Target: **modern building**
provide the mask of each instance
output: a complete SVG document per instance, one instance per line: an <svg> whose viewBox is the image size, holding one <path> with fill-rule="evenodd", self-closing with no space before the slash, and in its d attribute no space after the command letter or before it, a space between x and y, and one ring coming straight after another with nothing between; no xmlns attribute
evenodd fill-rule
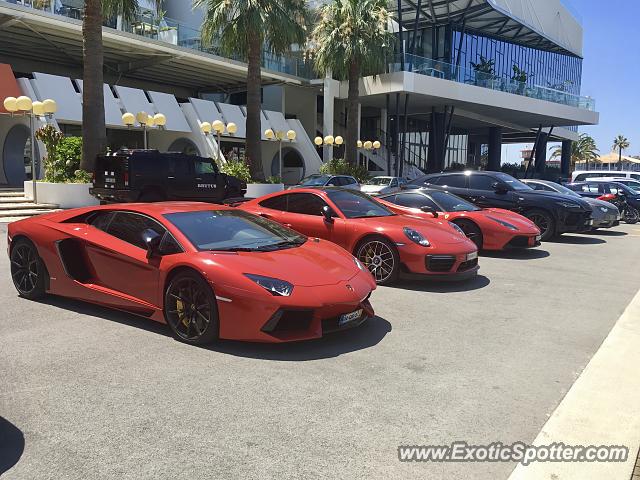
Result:
<svg viewBox="0 0 640 480"><path fill-rule="evenodd" d="M360 139L381 141L380 150L362 150L361 157L373 174L397 170L406 176L421 171L438 171L455 163L491 169L499 168L503 143L535 143L537 170L544 170L547 141L561 141L566 149L562 168L569 169L570 141L577 139L577 127L598 123L594 99L581 96L582 28L579 18L563 0L395 0L390 3L396 21L393 25L399 41L383 73L361 79ZM219 56L215 48L203 48L200 38L201 11L193 10L189 0L165 0L162 12L156 12L151 0L131 24L113 18L104 26L105 64L105 108L110 148L143 146L142 129L124 127L120 116L126 112L165 113L167 120L166 128L149 130L149 147L165 150L181 150L216 157L219 153L216 137L201 133L200 123L218 120L239 125L235 135L223 134L220 151L223 159L242 156L245 134L246 64ZM0 98L24 94L36 99L54 98L60 107L53 121L65 134L79 135L81 122L82 0L0 0ZM345 134L347 83L329 78L317 78L303 52L295 52L285 57L263 56L263 130L296 131L296 140L282 144L284 180L290 184L319 169L324 159L343 155L342 147L315 147L313 137ZM0 115L0 184L19 185L29 174L29 128L24 118ZM262 156L266 176L279 174L280 168L279 145L263 136Z"/></svg>

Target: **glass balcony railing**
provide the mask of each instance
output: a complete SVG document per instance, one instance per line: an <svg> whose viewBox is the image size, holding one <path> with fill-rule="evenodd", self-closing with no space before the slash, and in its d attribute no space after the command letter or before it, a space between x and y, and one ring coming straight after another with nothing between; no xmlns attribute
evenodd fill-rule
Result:
<svg viewBox="0 0 640 480"><path fill-rule="evenodd" d="M115 18L105 21L104 26L117 29L119 23L122 23L119 30L178 46L229 58L229 57L221 54L217 46L204 47L201 41L200 30L170 18L158 16L152 11L141 11L133 22L120 22ZM263 67L266 69L307 79L315 78L311 65L305 59L302 52L294 52L290 54L277 56L265 51L262 57ZM77 20L82 20L84 7L84 0L0 0L2 2L27 7ZM240 61L240 59L231 57L231 59Z"/></svg>
<svg viewBox="0 0 640 480"><path fill-rule="evenodd" d="M513 94L570 106L591 111L595 111L595 102L593 98L573 94L562 90L519 82L511 79L490 74L478 72L474 70L427 58L413 55L405 54L403 60L401 55L395 55L389 66L389 72L407 71L442 79L481 87Z"/></svg>

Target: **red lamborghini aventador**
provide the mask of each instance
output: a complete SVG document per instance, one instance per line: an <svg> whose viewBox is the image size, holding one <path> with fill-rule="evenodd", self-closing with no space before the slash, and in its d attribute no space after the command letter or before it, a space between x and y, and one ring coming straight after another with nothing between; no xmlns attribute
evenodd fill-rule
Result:
<svg viewBox="0 0 640 480"><path fill-rule="evenodd" d="M465 279L476 275L478 270L477 248L458 227L443 219L422 219L415 216L397 215L389 209L361 192L332 187L320 187L280 192L246 202L240 208L266 218L275 220L284 225L311 237L322 238L336 243L355 255L372 273L379 285L393 283L402 271L448 279Z"/></svg>
<svg viewBox="0 0 640 480"><path fill-rule="evenodd" d="M185 202L181 203L128 204L69 210L19 221L8 225L8 245L13 281L20 295L33 300L47 293L70 297L126 311L168 323L176 338L191 344L204 344L219 338L265 342L281 342L317 338L328 332L357 326L374 314L368 299L376 284L368 270L352 255L330 242L308 238L278 224L231 207Z"/></svg>
<svg viewBox="0 0 640 480"><path fill-rule="evenodd" d="M379 201L397 213L408 214L423 217L433 217L434 213L459 226L472 241L482 250L501 250L509 248L532 248L540 245L541 233L537 226L527 218L512 211L494 208L482 209L467 201L453 194L439 190L422 188L424 189L408 190L395 194L378 197Z"/></svg>

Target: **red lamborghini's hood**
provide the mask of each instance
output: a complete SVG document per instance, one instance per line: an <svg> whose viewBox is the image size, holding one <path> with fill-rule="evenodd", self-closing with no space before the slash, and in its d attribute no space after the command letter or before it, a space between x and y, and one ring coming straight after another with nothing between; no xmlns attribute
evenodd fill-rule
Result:
<svg viewBox="0 0 640 480"><path fill-rule="evenodd" d="M306 243L299 247L280 250L272 252L202 252L198 253L205 259L222 264L230 271L244 274L248 273L281 279L296 285L310 287L314 286L331 285L350 280L361 271L357 266L352 255L336 245L327 241L308 239Z"/></svg>
<svg viewBox="0 0 640 480"><path fill-rule="evenodd" d="M503 209L493 208L491 209L485 209L477 213L480 213L487 217L490 217L507 222L513 225L524 232L539 230L534 223L525 217L517 213Z"/></svg>
<svg viewBox="0 0 640 480"><path fill-rule="evenodd" d="M367 218L350 220L352 222L362 222L370 228L380 231L381 233L386 232L396 241L405 241L406 238L402 230L405 227L412 228L425 236L433 245L445 245L458 244L468 242L467 238L452 228L446 220L442 219L426 218L427 214L420 212L420 214L407 214L384 217ZM391 236L392 231L399 237L397 238Z"/></svg>

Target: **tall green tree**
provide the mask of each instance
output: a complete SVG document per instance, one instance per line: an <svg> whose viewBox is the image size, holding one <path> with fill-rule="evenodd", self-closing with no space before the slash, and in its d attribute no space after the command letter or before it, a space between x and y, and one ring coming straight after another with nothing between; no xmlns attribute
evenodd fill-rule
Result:
<svg viewBox="0 0 640 480"><path fill-rule="evenodd" d="M103 86L104 82L104 64L102 30L104 19L119 15L126 21L130 21L134 19L139 7L138 0L85 0L82 29L83 35L83 93L82 134L83 140L81 170L93 172L96 156L104 151L106 147L106 133ZM160 5L162 0L158 0L155 4Z"/></svg>
<svg viewBox="0 0 640 480"><path fill-rule="evenodd" d="M630 147L630 143L628 139L622 135L618 135L614 140L613 147L613 151L617 150L619 154L618 170L622 170L622 152Z"/></svg>
<svg viewBox="0 0 640 480"><path fill-rule="evenodd" d="M588 164L588 163L597 161L599 150L594 139L586 133L581 133L578 139L580 140L572 142L571 153L571 171L575 170L575 164L584 162ZM552 153L552 158L558 158L562 156L562 147L557 147Z"/></svg>
<svg viewBox="0 0 640 480"><path fill-rule="evenodd" d="M202 42L206 46L217 45L223 55L239 57L248 63L247 84L246 153L252 177L257 180L265 178L261 155L261 78L262 54L265 49L273 54L280 55L290 51L293 44L304 44L306 35L307 10L305 0L194 0L194 7L202 7L206 11L202 27Z"/></svg>
<svg viewBox="0 0 640 480"><path fill-rule="evenodd" d="M379 74L383 72L387 59L387 55L392 51L395 37L389 30L391 16L387 9L387 0L334 0L320 8L320 19L313 32L313 38L316 70L323 75L331 74L337 80L348 80L347 122L346 135L346 160L351 163L355 163L357 159L359 88L359 80L362 76Z"/></svg>

